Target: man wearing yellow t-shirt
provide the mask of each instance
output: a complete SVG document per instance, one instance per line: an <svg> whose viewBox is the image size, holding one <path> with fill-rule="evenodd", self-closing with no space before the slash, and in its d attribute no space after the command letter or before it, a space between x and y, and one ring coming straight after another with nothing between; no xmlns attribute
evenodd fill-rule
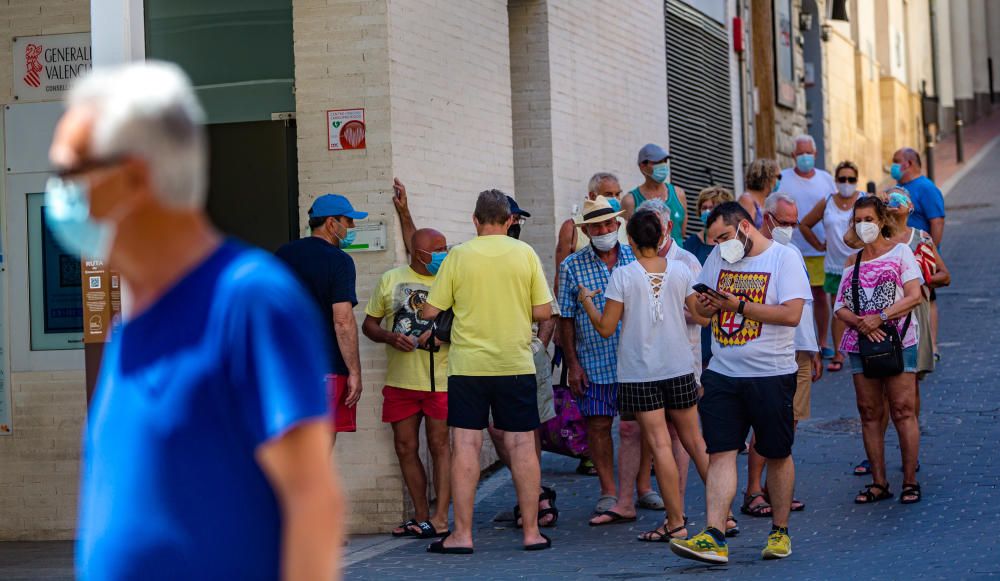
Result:
<svg viewBox="0 0 1000 581"><path fill-rule="evenodd" d="M427 547L429 552L469 554L473 551L472 524L475 493L480 471L479 461L484 430L488 426L491 411L495 427L503 431L522 518L524 547L527 551L551 548L551 541L539 532L537 517L541 467L535 451L533 431L539 427L531 322L550 319L552 298L538 256L529 245L506 235L513 219L506 194L495 189L480 193L472 219L479 236L451 250L437 276L420 316L428 320L450 307L454 312L448 368L449 399L448 424L452 430L453 447L451 484L454 500L455 524L451 535Z"/></svg>
<svg viewBox="0 0 1000 581"><path fill-rule="evenodd" d="M409 264L384 273L367 306L362 331L372 341L386 344L387 362L386 384L382 391L384 398L381 420L392 425L395 448L403 478L414 505L414 517L398 526L392 533L395 537L408 536L427 538L444 536L448 530L450 448L447 422L447 372L448 344L442 344L436 352L416 346L425 344L432 321L420 317L419 309L424 303L447 251L446 237L434 229L421 229L412 236L413 253ZM424 418L429 452L433 460L436 500L434 514L430 515L427 494L427 476L419 454L419 428ZM387 325L383 328L382 323L388 316ZM433 356L433 377L430 365Z"/></svg>

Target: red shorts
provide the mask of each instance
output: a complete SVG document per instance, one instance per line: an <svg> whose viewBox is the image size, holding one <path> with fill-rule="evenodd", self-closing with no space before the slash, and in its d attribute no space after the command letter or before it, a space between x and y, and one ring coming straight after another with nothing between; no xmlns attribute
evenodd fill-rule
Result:
<svg viewBox="0 0 1000 581"><path fill-rule="evenodd" d="M348 391L347 386L347 376L330 374L326 376L328 395L330 400L331 420L332 428L335 433L344 432L357 432L356 417L357 406L349 407L345 403Z"/></svg>
<svg viewBox="0 0 1000 581"><path fill-rule="evenodd" d="M384 398L382 417L383 423L392 423L400 421L421 413L430 418L445 421L448 415L448 399L447 392L438 392L422 391L385 386L382 391Z"/></svg>

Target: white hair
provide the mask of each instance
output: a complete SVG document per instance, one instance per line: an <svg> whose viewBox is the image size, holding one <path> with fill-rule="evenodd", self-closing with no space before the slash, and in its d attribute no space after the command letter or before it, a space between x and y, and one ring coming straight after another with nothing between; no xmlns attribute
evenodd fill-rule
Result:
<svg viewBox="0 0 1000 581"><path fill-rule="evenodd" d="M787 193L771 193L765 200L764 207L764 211L773 215L775 214L779 202L785 202L791 205L797 209L797 205L795 199Z"/></svg>
<svg viewBox="0 0 1000 581"><path fill-rule="evenodd" d="M94 109L94 122L90 140L92 155L99 159L110 159L120 156L132 156L142 159L149 167L154 194L166 205L190 209L203 207L207 189L207 140L203 125L205 116L188 78L176 64L154 61L146 61L94 70L73 87L67 99L69 107L89 107Z"/></svg>
<svg viewBox="0 0 1000 581"><path fill-rule="evenodd" d="M588 186L588 193L596 193L601 183L606 180L610 180L619 183L617 176L611 173L603 172L596 173L590 178Z"/></svg>
<svg viewBox="0 0 1000 581"><path fill-rule="evenodd" d="M813 137L807 134L799 134L794 140L794 144L796 145L800 143L808 143L814 151L816 149L816 145L815 141Z"/></svg>
<svg viewBox="0 0 1000 581"><path fill-rule="evenodd" d="M672 225L672 219L670 210L664 201L660 199L647 199L640 204L636 211L648 210L657 214L660 218L665 227L667 224Z"/></svg>

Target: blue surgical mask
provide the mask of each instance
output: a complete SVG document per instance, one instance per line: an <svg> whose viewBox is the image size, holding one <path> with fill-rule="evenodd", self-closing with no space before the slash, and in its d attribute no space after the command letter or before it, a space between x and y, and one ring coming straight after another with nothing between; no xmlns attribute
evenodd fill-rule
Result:
<svg viewBox="0 0 1000 581"><path fill-rule="evenodd" d="M895 180L899 181L903 177L903 173L901 168L901 164L897 163L893 163L890 171L891 177Z"/></svg>
<svg viewBox="0 0 1000 581"><path fill-rule="evenodd" d="M800 172L805 173L811 172L815 166L815 157L811 154L801 154L796 157L796 167Z"/></svg>
<svg viewBox="0 0 1000 581"><path fill-rule="evenodd" d="M781 178L777 179L775 184L772 190L772 193L778 192L780 190L781 182Z"/></svg>
<svg viewBox="0 0 1000 581"><path fill-rule="evenodd" d="M653 180L659 183L664 183L669 180L670 168L668 163L664 162L659 164L654 165L651 176Z"/></svg>
<svg viewBox="0 0 1000 581"><path fill-rule="evenodd" d="M906 195L896 192L890 193L887 205L890 208L910 207L910 199Z"/></svg>
<svg viewBox="0 0 1000 581"><path fill-rule="evenodd" d="M708 218L711 213L711 210L706 210L701 213L700 217L703 224L707 224Z"/></svg>
<svg viewBox="0 0 1000 581"><path fill-rule="evenodd" d="M611 197L607 198L609 204L614 211L617 212L621 211L621 206L620 202L617 198Z"/></svg>
<svg viewBox="0 0 1000 581"><path fill-rule="evenodd" d="M424 264L431 275L436 275L447 255L447 251L439 251L435 252L431 252L431 262Z"/></svg>
<svg viewBox="0 0 1000 581"><path fill-rule="evenodd" d="M46 221L60 245L66 250L79 256L107 261L114 235L113 225L97 221L90 217L89 196L85 182L65 180L57 177L52 177L46 182L45 201L45 213Z"/></svg>
<svg viewBox="0 0 1000 581"><path fill-rule="evenodd" d="M356 238L356 230L348 230L343 238L340 239L339 244L339 248L344 249L349 248L354 242Z"/></svg>

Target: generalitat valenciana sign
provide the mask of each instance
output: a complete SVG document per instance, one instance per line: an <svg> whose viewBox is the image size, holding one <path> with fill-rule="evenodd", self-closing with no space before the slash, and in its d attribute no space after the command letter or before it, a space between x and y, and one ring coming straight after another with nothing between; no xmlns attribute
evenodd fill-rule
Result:
<svg viewBox="0 0 1000 581"><path fill-rule="evenodd" d="M91 43L89 33L74 33L37 36L16 37L13 43L13 91L15 99L19 102L51 101L61 99L76 79L89 71L92 65Z"/></svg>

